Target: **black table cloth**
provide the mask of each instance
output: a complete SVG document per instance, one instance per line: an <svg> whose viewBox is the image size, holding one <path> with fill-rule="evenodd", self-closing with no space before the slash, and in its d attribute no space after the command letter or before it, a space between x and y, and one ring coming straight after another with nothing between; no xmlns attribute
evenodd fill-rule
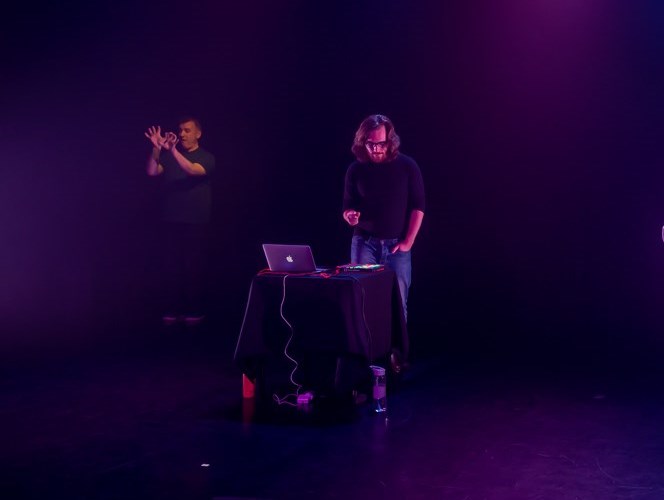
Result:
<svg viewBox="0 0 664 500"><path fill-rule="evenodd" d="M387 358L392 350L396 349L406 358L408 351L408 336L397 281L391 269L372 272L357 271L337 273L331 276L318 274L307 275L259 274L252 281L244 319L235 353L235 360L245 374L253 379L262 365L272 359L286 358L284 350L295 359L318 353L359 356L370 362Z"/></svg>

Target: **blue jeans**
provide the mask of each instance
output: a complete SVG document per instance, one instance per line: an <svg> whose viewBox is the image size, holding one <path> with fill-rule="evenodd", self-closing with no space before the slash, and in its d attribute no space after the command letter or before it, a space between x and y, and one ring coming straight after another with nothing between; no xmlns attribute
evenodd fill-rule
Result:
<svg viewBox="0 0 664 500"><path fill-rule="evenodd" d="M396 275L403 305L404 316L407 318L407 304L408 292L411 282L411 251L405 252L399 251L393 255L390 250L398 243L399 239L381 239L358 235L352 236L351 251L351 263L358 264L381 264L385 265L394 271Z"/></svg>

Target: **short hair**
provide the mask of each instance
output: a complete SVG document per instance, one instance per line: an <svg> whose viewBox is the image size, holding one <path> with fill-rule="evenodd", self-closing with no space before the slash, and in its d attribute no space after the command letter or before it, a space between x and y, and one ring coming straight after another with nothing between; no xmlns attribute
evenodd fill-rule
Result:
<svg viewBox="0 0 664 500"><path fill-rule="evenodd" d="M355 134L354 141L351 150L359 162L369 162L369 156L366 150L365 144L369 132L378 128L385 125L386 137L388 144L386 155L387 160L392 160L397 156L400 144L400 138L396 133L393 125L390 119L384 115L379 114L375 114L369 116L363 120Z"/></svg>
<svg viewBox="0 0 664 500"><path fill-rule="evenodd" d="M178 125L180 125L187 122L193 122L200 132L202 133L203 129L200 120L196 117L184 115L178 122Z"/></svg>

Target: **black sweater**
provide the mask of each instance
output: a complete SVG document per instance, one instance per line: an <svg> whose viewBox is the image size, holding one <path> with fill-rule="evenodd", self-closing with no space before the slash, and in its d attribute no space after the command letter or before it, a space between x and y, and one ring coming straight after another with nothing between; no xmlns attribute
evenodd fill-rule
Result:
<svg viewBox="0 0 664 500"><path fill-rule="evenodd" d="M383 239L403 238L406 234L409 217L412 210L424 211L425 199L422 175L417 163L410 157L399 153L393 161L379 163L354 161L347 169L343 202L343 210L353 209L360 212L360 221L354 233L372 236Z"/></svg>

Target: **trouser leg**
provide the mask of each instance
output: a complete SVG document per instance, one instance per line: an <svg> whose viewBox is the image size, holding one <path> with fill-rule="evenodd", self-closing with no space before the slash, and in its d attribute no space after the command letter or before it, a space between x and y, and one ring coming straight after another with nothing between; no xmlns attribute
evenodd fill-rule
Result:
<svg viewBox="0 0 664 500"><path fill-rule="evenodd" d="M184 303L184 311L186 315L193 316L199 316L204 314L205 304L205 293L207 281L207 259L208 251L207 225L187 225L185 232L185 246L183 254L183 261L184 277L183 281Z"/></svg>
<svg viewBox="0 0 664 500"><path fill-rule="evenodd" d="M165 316L176 316L181 312L182 306L181 288L180 284L182 280L183 271L182 264L182 255L181 232L178 224L164 223L163 227L162 266L161 276L162 278L164 309Z"/></svg>
<svg viewBox="0 0 664 500"><path fill-rule="evenodd" d="M411 252L400 252L400 251L394 254L388 253L386 260L386 265L390 267L395 272L401 296L404 316L407 320L407 304L409 289L411 282Z"/></svg>

